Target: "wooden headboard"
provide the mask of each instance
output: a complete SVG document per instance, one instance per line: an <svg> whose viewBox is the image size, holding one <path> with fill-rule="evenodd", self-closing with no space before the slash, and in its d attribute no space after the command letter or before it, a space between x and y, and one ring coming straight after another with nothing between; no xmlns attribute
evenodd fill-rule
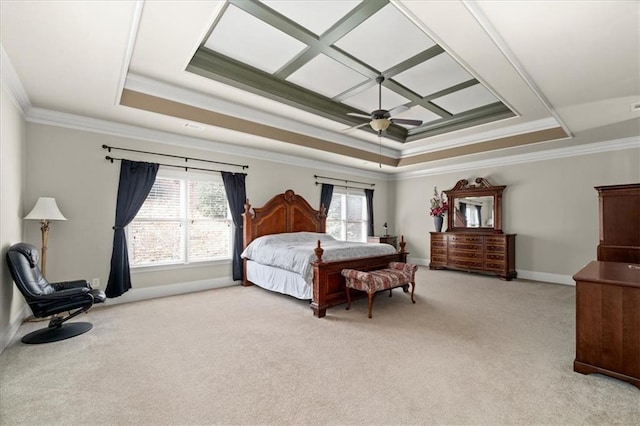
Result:
<svg viewBox="0 0 640 426"><path fill-rule="evenodd" d="M302 197L295 194L293 190L288 189L284 193L276 195L261 208L252 208L247 198L245 205L245 210L243 214L243 225L244 245L245 249L249 243L260 236L273 234L304 231L324 233L326 228L326 216L324 207L317 211Z"/></svg>

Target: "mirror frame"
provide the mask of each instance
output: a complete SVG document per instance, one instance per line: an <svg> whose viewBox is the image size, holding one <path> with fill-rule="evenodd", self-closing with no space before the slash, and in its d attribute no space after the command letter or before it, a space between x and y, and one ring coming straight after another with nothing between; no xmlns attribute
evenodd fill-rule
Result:
<svg viewBox="0 0 640 426"><path fill-rule="evenodd" d="M444 192L447 196L448 203L447 220L447 232L486 232L502 234L502 193L507 186L495 186L491 184L484 178L480 177L475 179L475 184L471 184L465 179L459 180L453 188ZM455 227L454 215L455 213L455 199L467 197L484 197L489 196L493 197L494 213L493 211L494 224L493 228L483 227L474 228L470 227Z"/></svg>

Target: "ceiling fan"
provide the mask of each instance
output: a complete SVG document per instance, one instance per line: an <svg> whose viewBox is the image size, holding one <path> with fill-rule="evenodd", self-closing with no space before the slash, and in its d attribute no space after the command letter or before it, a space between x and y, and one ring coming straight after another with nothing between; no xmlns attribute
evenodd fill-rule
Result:
<svg viewBox="0 0 640 426"><path fill-rule="evenodd" d="M358 113L347 113L347 115L369 119L370 121L345 129L341 132L348 132L364 126L368 124L379 134L386 130L392 123L404 124L418 126L422 124L421 120L394 118L391 116L395 113L399 113L408 110L408 107L403 105L397 107L389 111L387 110L383 110L381 104L381 98L382 82L386 79L381 75L375 78L377 83L378 83L379 99L378 109L370 113L370 115L366 115Z"/></svg>

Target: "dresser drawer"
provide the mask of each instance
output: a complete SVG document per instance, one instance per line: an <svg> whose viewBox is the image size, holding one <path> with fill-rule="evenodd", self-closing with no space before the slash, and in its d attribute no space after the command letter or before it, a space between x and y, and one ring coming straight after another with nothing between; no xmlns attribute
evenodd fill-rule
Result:
<svg viewBox="0 0 640 426"><path fill-rule="evenodd" d="M482 260L483 258L483 253L480 251L449 251L448 254L450 259L475 260L473 259Z"/></svg>
<svg viewBox="0 0 640 426"><path fill-rule="evenodd" d="M447 251L446 248L432 247L431 250L431 256L438 255L442 256L446 256L447 255Z"/></svg>
<svg viewBox="0 0 640 426"><path fill-rule="evenodd" d="M474 243L483 244L484 239L483 236L467 235L450 235L448 238L451 243Z"/></svg>
<svg viewBox="0 0 640 426"><path fill-rule="evenodd" d="M485 259L489 261L493 261L504 262L505 260L505 256L504 254L490 253L485 253Z"/></svg>
<svg viewBox="0 0 640 426"><path fill-rule="evenodd" d="M431 243L432 250L436 248L446 249L447 245L448 244L444 241L438 241L432 240Z"/></svg>
<svg viewBox="0 0 640 426"><path fill-rule="evenodd" d="M457 250L478 251L482 251L483 249L483 245L481 244L472 243L456 242L450 242L448 245L449 250Z"/></svg>
<svg viewBox="0 0 640 426"><path fill-rule="evenodd" d="M431 264L439 264L444 265L447 263L447 259L446 256L438 255L432 255L431 258Z"/></svg>
<svg viewBox="0 0 640 426"><path fill-rule="evenodd" d="M466 269L482 270L484 265L484 261L478 261L461 259L455 258L457 259L450 258L448 264L455 267Z"/></svg>
<svg viewBox="0 0 640 426"><path fill-rule="evenodd" d="M497 253L505 253L506 249L507 248L503 245L494 245L496 244L491 245L487 244L485 247L486 252Z"/></svg>
<svg viewBox="0 0 640 426"><path fill-rule="evenodd" d="M502 245L506 244L506 237L504 236L487 236L485 240L486 244L502 244Z"/></svg>
<svg viewBox="0 0 640 426"><path fill-rule="evenodd" d="M494 262L486 261L483 269L493 271L498 271L500 272L505 270L506 266L505 262Z"/></svg>

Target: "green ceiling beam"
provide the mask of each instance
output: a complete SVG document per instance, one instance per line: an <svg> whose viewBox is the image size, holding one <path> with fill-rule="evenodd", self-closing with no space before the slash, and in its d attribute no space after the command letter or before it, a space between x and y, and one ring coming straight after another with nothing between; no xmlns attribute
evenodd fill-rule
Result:
<svg viewBox="0 0 640 426"><path fill-rule="evenodd" d="M362 123L363 119L346 115L350 112L362 112L345 104L336 102L326 97L283 80L275 78L269 74L234 60L223 55L205 48L199 48L187 67L187 71L257 94L276 101L281 102L344 124L348 126L354 126ZM387 132L387 137L404 143L407 130L399 126L392 126Z"/></svg>

